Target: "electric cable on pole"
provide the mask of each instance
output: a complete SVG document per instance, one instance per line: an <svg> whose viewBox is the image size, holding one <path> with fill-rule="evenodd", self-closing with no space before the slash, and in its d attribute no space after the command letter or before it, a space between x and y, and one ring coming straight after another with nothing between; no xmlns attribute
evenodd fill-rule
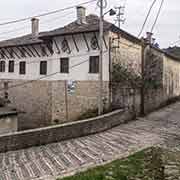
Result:
<svg viewBox="0 0 180 180"><path fill-rule="evenodd" d="M104 6L103 2L104 2L103 0L99 0L98 3L99 8L100 6L100 14L99 31L99 40L100 46L99 44L100 48L99 61L99 89L98 106L98 115L101 115L103 111L102 97L103 91L103 23L104 17L103 10ZM105 5L107 6L107 1L105 1Z"/></svg>
<svg viewBox="0 0 180 180"><path fill-rule="evenodd" d="M114 8L118 11L117 14L115 21L116 22L118 23L118 27L121 28L121 23L124 23L126 19L124 18L124 14L125 6L119 6Z"/></svg>

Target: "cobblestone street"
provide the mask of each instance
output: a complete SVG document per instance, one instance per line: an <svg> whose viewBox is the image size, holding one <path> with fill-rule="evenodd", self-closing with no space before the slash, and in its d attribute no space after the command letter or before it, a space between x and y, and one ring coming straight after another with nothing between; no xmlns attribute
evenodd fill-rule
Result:
<svg viewBox="0 0 180 180"><path fill-rule="evenodd" d="M160 145L174 147L180 142L180 102L172 105L151 114L145 118L140 118L136 121L130 122L102 133L76 139L61 142L44 146L31 148L17 151L4 153L0 154L0 180L25 180L40 179L45 180L54 179L59 176L68 174L77 171L118 158L126 156L129 154L153 145Z"/></svg>

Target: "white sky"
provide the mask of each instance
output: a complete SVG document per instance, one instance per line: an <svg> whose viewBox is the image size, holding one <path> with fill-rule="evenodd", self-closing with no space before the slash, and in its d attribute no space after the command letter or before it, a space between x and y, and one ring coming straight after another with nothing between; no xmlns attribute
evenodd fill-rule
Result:
<svg viewBox="0 0 180 180"><path fill-rule="evenodd" d="M88 0L7 0L0 3L0 23L38 14L78 4ZM173 42L180 39L180 0L165 0L160 16L154 31L154 35L158 42L162 48L167 47ZM146 15L149 8L153 0L108 0L108 6L106 10L115 6L126 4L125 15L126 21L122 28L128 32L132 33L133 35L137 35L141 27ZM66 24L72 21L76 18L76 9L72 9L67 11L41 18L40 21L40 30L43 31L49 30L55 28L61 27ZM25 21L25 22L12 25L0 26L0 40L11 38L31 32L30 21ZM145 28L143 34L145 36L145 32L150 30L155 18L161 0L157 0L157 1ZM98 14L98 9L95 2L90 4L86 5L87 9L87 13L94 13ZM113 22L113 18L107 15L106 19Z"/></svg>

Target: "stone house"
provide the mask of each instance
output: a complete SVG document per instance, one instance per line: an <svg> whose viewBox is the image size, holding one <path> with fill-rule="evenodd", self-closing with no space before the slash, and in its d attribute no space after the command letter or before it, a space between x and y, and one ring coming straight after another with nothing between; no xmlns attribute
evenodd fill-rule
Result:
<svg viewBox="0 0 180 180"><path fill-rule="evenodd" d="M35 18L32 19L32 33L24 36L0 42L0 92L1 96L9 100L19 111L24 112L19 115L19 130L41 127L64 122L76 120L80 115L88 110L97 108L98 87L99 45L98 39L99 33L99 18L95 15L90 15L86 16L86 9L83 7L77 7L77 19L66 26L47 32L39 32L39 20ZM103 64L103 82L104 90L103 94L105 106L109 106L112 102L114 92L112 92L111 83L113 69L112 64L121 62L131 65L135 71L141 74L141 63L142 51L141 40L106 21L104 21ZM166 62L170 63L170 61L175 62L169 58Z"/></svg>

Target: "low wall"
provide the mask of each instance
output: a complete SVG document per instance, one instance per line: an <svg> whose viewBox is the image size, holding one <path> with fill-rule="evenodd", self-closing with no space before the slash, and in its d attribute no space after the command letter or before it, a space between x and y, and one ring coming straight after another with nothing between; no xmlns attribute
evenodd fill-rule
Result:
<svg viewBox="0 0 180 180"><path fill-rule="evenodd" d="M0 138L0 152L3 152L16 150L30 147L35 146L43 145L60 141L79 137L101 132L121 124L127 122L133 118L133 113L129 111L118 110L111 113L94 118L89 119L82 121L74 122L61 125L58 125L49 127L30 130L15 133L11 134L1 135Z"/></svg>

